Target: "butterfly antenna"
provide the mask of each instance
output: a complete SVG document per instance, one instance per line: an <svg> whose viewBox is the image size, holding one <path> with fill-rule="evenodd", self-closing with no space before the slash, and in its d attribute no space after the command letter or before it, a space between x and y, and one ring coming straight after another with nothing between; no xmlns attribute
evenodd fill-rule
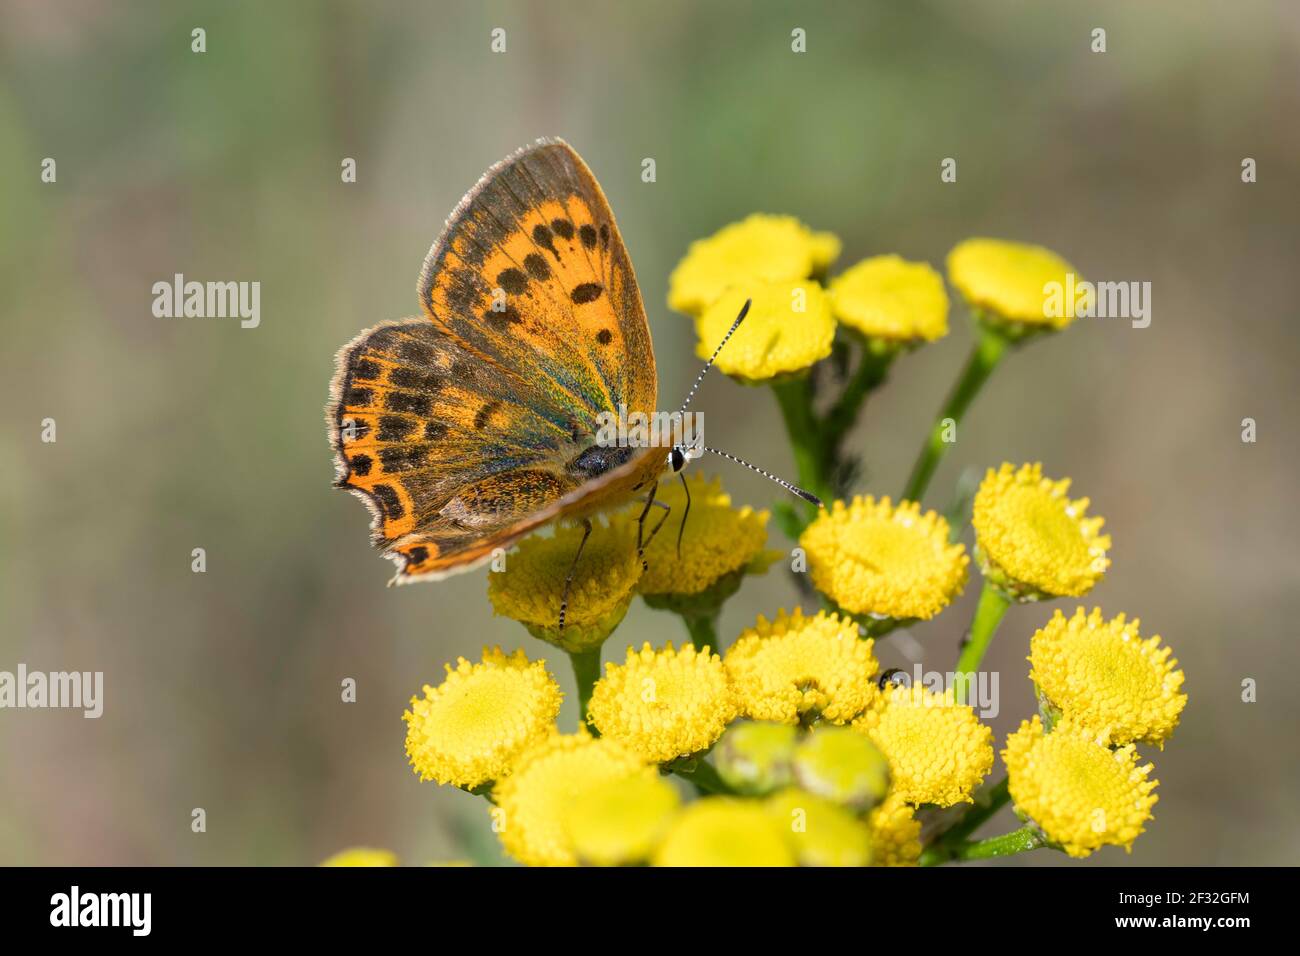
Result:
<svg viewBox="0 0 1300 956"><path fill-rule="evenodd" d="M734 462L778 484L790 492L820 508L824 507L823 502L815 495L798 487L793 484L735 456L720 450L707 446L703 446L704 450Z"/></svg>
<svg viewBox="0 0 1300 956"><path fill-rule="evenodd" d="M747 299L741 309L737 317L723 338L702 370L697 377L679 411L681 413L686 411L704 377L713 366L718 355L745 318L751 306L752 299Z"/></svg>

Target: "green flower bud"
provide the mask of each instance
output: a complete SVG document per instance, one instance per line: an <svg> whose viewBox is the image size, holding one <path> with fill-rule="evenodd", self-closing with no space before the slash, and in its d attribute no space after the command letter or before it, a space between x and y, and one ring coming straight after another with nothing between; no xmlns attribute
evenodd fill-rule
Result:
<svg viewBox="0 0 1300 956"><path fill-rule="evenodd" d="M723 734L713 751L714 764L723 781L735 792L750 795L764 795L786 786L792 781L792 761L798 740L797 726L776 723L743 721L732 724Z"/></svg>
<svg viewBox="0 0 1300 956"><path fill-rule="evenodd" d="M881 802L889 789L890 777L887 759L868 738L847 727L819 727L796 747L793 764L795 781L804 789L859 812L865 812Z"/></svg>

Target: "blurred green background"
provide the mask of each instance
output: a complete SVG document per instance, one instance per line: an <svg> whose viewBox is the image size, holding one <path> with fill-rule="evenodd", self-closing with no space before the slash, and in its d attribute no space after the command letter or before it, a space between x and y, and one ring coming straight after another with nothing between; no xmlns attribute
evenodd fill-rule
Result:
<svg viewBox="0 0 1300 956"><path fill-rule="evenodd" d="M979 400L926 500L943 507L963 469L1034 459L1090 497L1114 538L1112 571L1087 602L1135 616L1175 647L1191 702L1173 743L1154 755L1162 797L1131 861L1151 864L1284 863L1300 858L1294 622L1300 614L1297 502L1295 257L1300 244L1300 8L1279 2L718 4L480 3L4 2L0 2L0 252L4 341L0 430L0 668L104 670L106 707L98 722L64 711L0 711L0 864L308 864L353 843L391 847L409 862L497 856L480 799L418 782L404 761L402 712L410 694L488 641L546 656L570 690L568 664L488 608L484 570L437 585L385 589L392 567L369 548L362 505L336 489L321 416L335 350L366 325L416 312L416 272L448 212L488 165L539 135L563 135L586 157L608 193L645 292L665 397L682 394L697 369L689 323L665 309L666 276L690 241L754 210L790 213L845 240L840 266L890 250L938 264L958 239L984 234L1040 242L1066 255L1090 278L1152 282L1152 326L1095 318L1010 357ZM971 341L964 311L954 307L950 337L900 361L853 438L870 463L862 490L894 494ZM772 395L715 377L696 400L722 447L793 476ZM153 317L151 285L180 271L189 279L262 282L262 323ZM1026 647L1052 606L1013 609L986 663L1003 673L997 745L1033 708ZM724 611L725 637L797 597L780 569L746 586ZM932 666L949 666L978 592L971 586L959 604L914 634ZM677 619L636 605L606 650L685 637ZM770 503L772 486L732 468L722 474L739 503ZM939 162L958 158L958 183L940 184ZM490 29L507 29L508 53L489 52ZM342 158L357 159L359 182L340 183ZM1259 681L1259 703L1240 702L1242 679ZM1089 52L1092 28L1106 28L1108 53ZM1259 183L1241 183L1240 161L1257 159ZM207 549L207 574L190 573L192 548ZM42 158L56 158L58 183L40 183ZM1239 440L1244 416L1259 422L1256 445ZM807 30L808 53L790 53L792 28ZM207 53L191 53L191 28L207 29ZM340 702L342 678L358 680L358 702ZM57 444L39 441L43 418L57 419ZM906 663L894 640L879 649L885 664ZM642 158L656 158L658 182L640 182ZM190 832L193 807L207 810L207 833ZM1046 850L1015 862L1064 863ZM1090 862L1125 862L1112 848Z"/></svg>

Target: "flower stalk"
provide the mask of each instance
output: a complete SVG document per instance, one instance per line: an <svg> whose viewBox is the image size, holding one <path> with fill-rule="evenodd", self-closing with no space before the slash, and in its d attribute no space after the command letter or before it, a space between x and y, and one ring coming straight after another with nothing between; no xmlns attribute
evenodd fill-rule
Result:
<svg viewBox="0 0 1300 956"><path fill-rule="evenodd" d="M966 703L970 683L974 678L1001 621L1012 600L1002 591L986 580L983 587L971 625L969 637L962 649L957 662L955 681L956 699L959 704Z"/></svg>
<svg viewBox="0 0 1300 956"><path fill-rule="evenodd" d="M916 460L902 495L903 500L920 501L951 442L945 440L949 419L953 428L959 427L961 420L975 397L1000 363L1012 343L1006 333L985 322L978 322L978 337L965 366L927 438Z"/></svg>
<svg viewBox="0 0 1300 956"><path fill-rule="evenodd" d="M601 645L585 650L568 652L573 669L578 692L578 729L587 726L587 715L590 701L596 683L600 676L601 662ZM588 727L594 736L599 732L593 727Z"/></svg>

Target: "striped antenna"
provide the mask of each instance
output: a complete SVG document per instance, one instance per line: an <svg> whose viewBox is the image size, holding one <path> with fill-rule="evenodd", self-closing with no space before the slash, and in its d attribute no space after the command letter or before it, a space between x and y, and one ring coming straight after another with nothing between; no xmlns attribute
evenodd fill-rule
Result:
<svg viewBox="0 0 1300 956"><path fill-rule="evenodd" d="M735 456L720 450L704 445L704 450L739 464L776 483L804 500L809 502L820 508L824 507L823 502L815 495L798 487L793 484Z"/></svg>
<svg viewBox="0 0 1300 956"><path fill-rule="evenodd" d="M680 414L687 409L704 377L712 367L718 355L744 319L750 308L753 299L747 299L741 309L737 317L717 347L705 366L697 377L679 411Z"/></svg>

